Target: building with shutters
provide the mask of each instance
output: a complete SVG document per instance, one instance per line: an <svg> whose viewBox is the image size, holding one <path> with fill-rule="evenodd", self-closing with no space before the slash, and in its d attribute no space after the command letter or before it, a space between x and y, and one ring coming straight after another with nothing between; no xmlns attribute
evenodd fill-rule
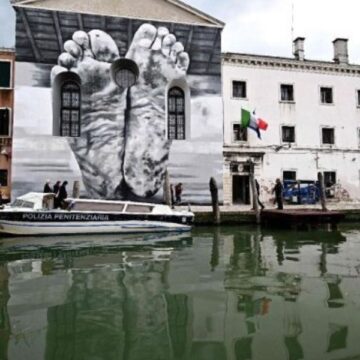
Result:
<svg viewBox="0 0 360 360"><path fill-rule="evenodd" d="M294 58L231 53L223 53L224 138L224 204L251 204L251 193L249 179L249 161L255 164L254 171L261 187L261 198L268 202L272 197L271 192L276 178L283 180L295 180L316 181L318 172L323 173L329 196L336 200L360 200L360 66L348 63L348 48L346 39L337 39L333 42L334 52L334 61L320 61L308 60L304 55L304 38L297 38L294 42ZM248 110L267 121L269 129L260 132L262 139L258 139L257 134L250 129L243 129L240 124L241 107Z"/></svg>

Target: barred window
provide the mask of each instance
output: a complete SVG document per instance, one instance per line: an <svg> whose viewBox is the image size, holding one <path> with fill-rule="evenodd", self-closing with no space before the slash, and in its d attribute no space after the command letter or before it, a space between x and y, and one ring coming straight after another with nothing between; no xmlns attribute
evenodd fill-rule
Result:
<svg viewBox="0 0 360 360"><path fill-rule="evenodd" d="M286 142L293 143L295 142L295 127L293 126L282 126L282 142Z"/></svg>
<svg viewBox="0 0 360 360"><path fill-rule="evenodd" d="M293 85L283 84L281 84L281 101L285 101L292 102L294 101L294 89Z"/></svg>
<svg viewBox="0 0 360 360"><path fill-rule="evenodd" d="M169 90L168 97L168 138L172 140L185 140L185 98L184 91L178 87L174 87Z"/></svg>
<svg viewBox="0 0 360 360"><path fill-rule="evenodd" d="M322 144L328 144L332 145L335 144L334 133L334 128L323 128L322 131Z"/></svg>
<svg viewBox="0 0 360 360"><path fill-rule="evenodd" d="M247 96L246 82L244 81L233 81L232 84L233 98L246 98Z"/></svg>
<svg viewBox="0 0 360 360"><path fill-rule="evenodd" d="M80 136L80 88L77 83L73 82L65 82L61 89L61 114L60 135L66 137L76 137Z"/></svg>
<svg viewBox="0 0 360 360"><path fill-rule="evenodd" d="M247 128L243 128L240 124L233 124L233 141L247 141Z"/></svg>
<svg viewBox="0 0 360 360"><path fill-rule="evenodd" d="M320 90L320 99L322 104L333 104L333 92L332 88L328 87L321 87Z"/></svg>

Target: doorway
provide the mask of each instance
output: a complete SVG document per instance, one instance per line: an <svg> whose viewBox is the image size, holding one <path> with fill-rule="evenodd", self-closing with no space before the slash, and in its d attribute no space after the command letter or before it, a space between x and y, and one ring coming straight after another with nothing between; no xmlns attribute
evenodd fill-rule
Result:
<svg viewBox="0 0 360 360"><path fill-rule="evenodd" d="M233 175L233 204L240 204L249 205L250 203L250 180L248 175Z"/></svg>

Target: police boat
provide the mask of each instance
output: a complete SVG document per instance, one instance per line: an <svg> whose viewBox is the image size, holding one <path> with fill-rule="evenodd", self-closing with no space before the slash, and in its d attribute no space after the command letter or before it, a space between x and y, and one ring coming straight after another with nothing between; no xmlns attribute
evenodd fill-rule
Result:
<svg viewBox="0 0 360 360"><path fill-rule="evenodd" d="M179 232L190 231L195 216L191 211L181 210L173 210L167 205L126 201L99 200L89 199L66 199L63 205L63 209L54 209L55 194L48 194L31 192L19 197L11 204L0 210L0 233L14 235L50 235L114 233Z"/></svg>

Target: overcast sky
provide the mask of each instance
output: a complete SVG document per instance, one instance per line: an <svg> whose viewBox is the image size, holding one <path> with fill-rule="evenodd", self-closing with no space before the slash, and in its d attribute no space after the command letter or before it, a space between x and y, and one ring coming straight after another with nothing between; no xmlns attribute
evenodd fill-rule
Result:
<svg viewBox="0 0 360 360"><path fill-rule="evenodd" d="M226 23L223 35L223 51L229 51L281 56L292 56L292 22L294 29L293 33L295 38L299 36L305 37L305 55L308 59L333 60L333 50L332 41L338 37L344 37L349 39L349 54L351 62L360 64L360 27L359 23L360 7L360 0L221 0L183 0L189 4L202 10Z"/></svg>
<svg viewBox="0 0 360 360"><path fill-rule="evenodd" d="M227 23L223 35L223 51L228 51L280 56L292 56L292 22L294 26L293 37L301 36L305 37L305 56L309 59L332 60L333 56L332 40L338 37L344 37L349 39L349 54L351 62L360 64L360 28L358 19L360 14L360 0L220 0L183 0L191 5ZM9 0L0 0L0 47L9 47L14 45L14 15L9 4Z"/></svg>

